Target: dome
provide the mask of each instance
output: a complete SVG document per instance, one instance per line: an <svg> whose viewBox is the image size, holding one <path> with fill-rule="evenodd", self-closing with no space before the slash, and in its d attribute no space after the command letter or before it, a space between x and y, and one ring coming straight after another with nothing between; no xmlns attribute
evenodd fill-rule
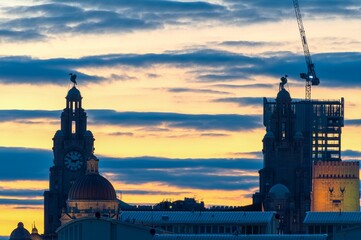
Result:
<svg viewBox="0 0 361 240"><path fill-rule="evenodd" d="M283 101L281 102L288 101L286 102L291 101L291 97L288 91L283 88L278 92L277 97L277 101Z"/></svg>
<svg viewBox="0 0 361 240"><path fill-rule="evenodd" d="M80 91L74 86L68 91L68 93L66 97L67 100L70 101L80 101L82 99Z"/></svg>
<svg viewBox="0 0 361 240"><path fill-rule="evenodd" d="M86 130L84 134L85 137L93 137L93 135L91 131L90 130Z"/></svg>
<svg viewBox="0 0 361 240"><path fill-rule="evenodd" d="M24 228L24 224L21 222L19 222L17 228L13 230L10 236L10 240L31 240L29 231Z"/></svg>
<svg viewBox="0 0 361 240"><path fill-rule="evenodd" d="M274 198L279 199L287 198L289 196L290 192L289 190L285 185L281 184L277 184L273 186L272 187L269 191L269 195Z"/></svg>
<svg viewBox="0 0 361 240"><path fill-rule="evenodd" d="M57 130L54 136L56 137L60 137L64 136L64 135L63 131L59 130Z"/></svg>
<svg viewBox="0 0 361 240"><path fill-rule="evenodd" d="M275 138L274 133L271 131L267 131L264 137L265 138Z"/></svg>
<svg viewBox="0 0 361 240"><path fill-rule="evenodd" d="M33 240L42 240L41 236L38 234L38 231L36 227L35 228L35 224L32 229L32 233L30 235L30 239Z"/></svg>
<svg viewBox="0 0 361 240"><path fill-rule="evenodd" d="M68 200L117 200L115 191L113 186L108 180L97 173L89 173L84 176L75 182L75 184L70 188L68 196Z"/></svg>
<svg viewBox="0 0 361 240"><path fill-rule="evenodd" d="M37 233L33 233L30 235L30 239L33 240L42 240L41 236Z"/></svg>

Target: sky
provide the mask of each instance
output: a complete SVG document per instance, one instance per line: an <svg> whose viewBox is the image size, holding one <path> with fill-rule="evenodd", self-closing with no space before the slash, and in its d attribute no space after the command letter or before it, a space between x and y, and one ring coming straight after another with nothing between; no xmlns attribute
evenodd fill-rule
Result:
<svg viewBox="0 0 361 240"><path fill-rule="evenodd" d="M177 200L186 197L194 197L208 206L217 205L237 206L250 204L252 195L258 188L258 170L262 168L262 139L265 133L262 121L262 97L274 99L278 90L279 78L288 74L288 90L294 99L305 98L304 81L299 78L299 73L307 71L292 1L246 0L86 0L1 0L0 5L0 116L0 236L8 236L21 220L29 231L34 221L41 234L43 230L43 193L48 187L49 168L52 164L52 138L60 126L60 114L65 105L65 96L72 85L69 80L69 72L77 74L84 107L88 115L88 128L95 136L95 153L100 160L100 173L111 181L121 199L132 204L154 204L166 199ZM345 99L345 124L342 135L343 160L358 160L361 156L361 147L359 143L361 119L360 73L361 65L361 6L359 0L299 0L309 46L321 84L312 88L312 99Z"/></svg>

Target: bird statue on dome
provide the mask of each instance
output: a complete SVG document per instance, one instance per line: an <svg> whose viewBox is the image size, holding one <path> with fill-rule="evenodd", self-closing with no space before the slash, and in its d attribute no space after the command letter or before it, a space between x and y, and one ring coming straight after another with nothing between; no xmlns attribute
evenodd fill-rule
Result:
<svg viewBox="0 0 361 240"><path fill-rule="evenodd" d="M70 81L74 83L74 86L77 85L77 80L76 82L77 75L72 73L68 74L70 75Z"/></svg>
<svg viewBox="0 0 361 240"><path fill-rule="evenodd" d="M279 91L280 90L284 89L284 85L287 83L287 79L288 75L284 75L286 76L280 78L281 82L279 87Z"/></svg>

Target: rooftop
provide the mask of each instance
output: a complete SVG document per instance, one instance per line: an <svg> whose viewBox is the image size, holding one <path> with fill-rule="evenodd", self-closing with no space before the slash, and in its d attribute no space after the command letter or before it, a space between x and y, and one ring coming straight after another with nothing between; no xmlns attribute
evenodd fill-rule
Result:
<svg viewBox="0 0 361 240"><path fill-rule="evenodd" d="M361 224L361 212L307 212L304 222L306 224Z"/></svg>
<svg viewBox="0 0 361 240"><path fill-rule="evenodd" d="M228 223L249 224L247 223L267 224L271 221L275 214L274 212L233 212L211 211L144 211L125 211L121 213L120 218L121 221L129 222L160 223Z"/></svg>
<svg viewBox="0 0 361 240"><path fill-rule="evenodd" d="M187 235L169 234L162 234L160 235L155 235L154 240L158 240L156 239L163 240L198 240L235 240L239 239L256 240L261 239L274 240L272 239L279 240L325 240L327 239L327 235L277 235L274 234L270 235L213 235L201 235L199 234L195 235L191 234Z"/></svg>

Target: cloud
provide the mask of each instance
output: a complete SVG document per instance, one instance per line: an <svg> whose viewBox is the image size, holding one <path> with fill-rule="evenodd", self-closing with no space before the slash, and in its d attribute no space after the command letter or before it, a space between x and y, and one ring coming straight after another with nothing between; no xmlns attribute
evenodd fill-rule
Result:
<svg viewBox="0 0 361 240"><path fill-rule="evenodd" d="M25 196L29 198L32 198L40 196L44 193L44 190L35 190L19 189L13 190L15 189L5 189L1 187L0 188L0 195L3 196L10 197L14 197Z"/></svg>
<svg viewBox="0 0 361 240"><path fill-rule="evenodd" d="M51 37L58 34L102 34L131 32L164 28L170 25L190 25L216 23L241 26L258 23L267 22L275 23L290 18L296 22L292 3L283 1L271 4L265 0L247 1L241 1L226 0L216 4L208 1L152 0L121 0L117 1L111 0L95 0L91 1L81 0L75 2L70 0L54 1L45 2L37 1L38 5L9 6L3 8L9 19L4 18L0 25L0 29L12 31L20 31L26 33L33 30L31 38L27 38L28 35L7 35L8 40L36 40L40 38ZM357 19L361 12L357 0L347 0L340 2L324 3L320 1L311 1L301 5L301 10L305 18L309 19L320 18L353 18ZM223 45L253 46L262 46L264 42L230 41L225 41Z"/></svg>
<svg viewBox="0 0 361 240"><path fill-rule="evenodd" d="M248 115L226 114L185 114L161 112L118 112L111 110L88 110L89 116L90 124L110 124L128 126L153 126L158 127L165 126L168 128L182 128L200 130L200 131L207 130L244 131L255 129L261 126L261 117L258 115Z"/></svg>
<svg viewBox="0 0 361 240"><path fill-rule="evenodd" d="M217 133L204 133L199 136L204 137L225 137L230 136L229 134Z"/></svg>
<svg viewBox="0 0 361 240"><path fill-rule="evenodd" d="M244 41L240 40L238 41L225 41L218 44L219 45L225 46L238 47L254 47L271 46L278 46L283 44L275 42L271 42L253 41Z"/></svg>
<svg viewBox="0 0 361 240"><path fill-rule="evenodd" d="M93 82L97 81L104 80L104 78L97 76L93 76L89 75L79 72L72 68L71 63L75 60L67 59L37 59L29 57L19 56L13 56L9 57L0 57L1 70L0 77L0 82L7 84L21 83L22 84L47 84L66 85L69 81L68 77L70 72L77 74L78 78L86 81L87 82Z"/></svg>
<svg viewBox="0 0 361 240"><path fill-rule="evenodd" d="M102 109L104 110L87 110L90 125L109 125L154 127L158 129L161 128L180 128L193 129L201 131L212 130L239 131L246 131L255 129L261 126L261 116L257 115L222 114L185 114L166 112L119 112L112 110ZM60 115L60 111L34 110L0 110L0 122L16 121L27 122L26 120L31 119L45 118L50 119L58 119ZM30 124L34 124L32 120Z"/></svg>
<svg viewBox="0 0 361 240"><path fill-rule="evenodd" d="M347 126L361 126L361 119L347 119L344 124Z"/></svg>
<svg viewBox="0 0 361 240"><path fill-rule="evenodd" d="M43 180L48 178L49 172L49 168L52 164L53 158L51 151L37 149L17 148L0 147L0 158L2 162L2 166L0 169L0 180L26 180L30 179L35 180Z"/></svg>
<svg viewBox="0 0 361 240"><path fill-rule="evenodd" d="M28 57L15 56L13 57L0 57L1 70L0 73L0 82L7 83L28 83L32 84L47 83L65 85L68 81L68 72L75 72L82 83L99 82L105 80L106 76L98 76L86 74L84 69L91 68L114 68L125 67L144 68L156 65L170 65L181 68L197 68L196 77L199 81L206 82L217 82L232 81L244 79L253 79L253 76L264 76L279 77L287 74L298 82L304 81L299 78L299 72L304 72L306 69L304 56L295 54L290 52L269 52L259 56L248 56L233 52L210 49L197 49L199 50L176 51L170 51L162 53L134 54L114 54L91 56L69 59L60 58L48 59L36 59ZM321 85L332 87L359 87L358 78L358 70L361 65L361 52L340 52L338 53L330 53L314 54L313 58L318 76L321 80ZM75 69L83 69L81 73ZM179 88L178 91L188 90ZM265 85L257 85L260 87Z"/></svg>
<svg viewBox="0 0 361 240"><path fill-rule="evenodd" d="M162 195L166 196L169 195L169 192L165 191L161 191L143 190L123 190L118 192L125 195ZM185 195L190 194L190 192L182 191L178 192L172 192L172 195Z"/></svg>
<svg viewBox="0 0 361 240"><path fill-rule="evenodd" d="M275 87L275 84L270 84L257 83L253 84L217 84L211 85L215 87L227 88L234 89L243 88L247 89L248 88L261 88L270 89Z"/></svg>
<svg viewBox="0 0 361 240"><path fill-rule="evenodd" d="M36 29L39 33L51 35L54 34L71 33L75 34L88 33L92 34L97 33L124 32L146 29L154 29L162 26L164 24L160 21L156 22L152 18L144 19L134 14L125 14L125 9L113 9L109 8L105 9L99 9L95 7L87 7L79 5L58 3L49 3L31 6L23 6L9 7L6 13L15 15L16 17L0 25L4 28L29 30L30 29ZM19 13L20 13L26 16L20 18Z"/></svg>
<svg viewBox="0 0 361 240"><path fill-rule="evenodd" d="M183 88L169 88L168 91L174 93L182 93L186 92L197 93L202 93L219 94L230 94L229 92L213 90L209 89L199 89Z"/></svg>
<svg viewBox="0 0 361 240"><path fill-rule="evenodd" d="M0 26L4 29L20 29L24 31L36 29L38 35L46 35L51 36L55 34L92 34L96 33L100 34L128 32L161 28L167 25L185 24L187 21L191 22L202 19L214 19L226 14L228 9L224 6L201 1L195 2L169 1L158 0L112 1L76 1L78 2L62 0L64 1L51 1L34 5L12 6L5 8L5 13L9 15L10 20L1 22Z"/></svg>
<svg viewBox="0 0 361 240"><path fill-rule="evenodd" d="M203 189L220 189L227 190L250 189L258 186L258 177L257 172L262 166L262 162L257 159L174 159L146 157L115 159L103 157L99 163L103 172L111 171L118 173L111 180L134 184L152 182L159 182L166 183L173 186Z"/></svg>
<svg viewBox="0 0 361 240"><path fill-rule="evenodd" d="M0 29L0 40L3 41L23 41L23 42L35 40L41 40L46 37L45 36L35 31L29 30L22 31L18 30L10 30Z"/></svg>
<svg viewBox="0 0 361 240"><path fill-rule="evenodd" d="M214 102L220 102L231 103L235 103L239 105L240 106L253 106L262 107L263 103L263 98L261 97L234 97L230 98L223 98L215 99Z"/></svg>
<svg viewBox="0 0 361 240"><path fill-rule="evenodd" d="M44 201L43 199L0 199L0 205L43 205Z"/></svg>
<svg viewBox="0 0 361 240"><path fill-rule="evenodd" d="M51 119L59 119L61 112L62 111L57 111L37 110L0 110L0 122L4 122L15 121L23 123L29 123L33 124L38 122L30 121L28 120L35 119L40 119L44 118Z"/></svg>
<svg viewBox="0 0 361 240"><path fill-rule="evenodd" d="M134 134L130 132L112 132L114 133L110 133L109 135L114 136L133 136Z"/></svg>
<svg viewBox="0 0 361 240"><path fill-rule="evenodd" d="M100 173L110 173L110 180L122 182L126 184L135 184L153 182L163 183L172 186L202 189L239 190L246 189L250 189L258 186L258 175L257 171L262 167L262 160L257 158L241 158L227 159L223 158L215 159L177 159L150 157L113 158L102 156L97 156L100 160ZM0 158L3 162L0 172L0 180L4 181L25 180L48 180L48 173L49 169L52 165L53 156L51 150L45 150L22 148L12 148L0 147ZM10 196L10 199L0 201L0 204L41 204L37 199L29 199L42 196L42 190L10 189L1 189L1 196ZM145 189L138 189L141 191L150 191ZM19 197L26 197L27 199L23 200ZM17 174L13 174L16 168Z"/></svg>
<svg viewBox="0 0 361 240"><path fill-rule="evenodd" d="M229 3L234 11L239 13L242 12L244 13L249 11L254 12L255 19L260 19L259 21L268 19L279 20L283 18L292 18L296 19L294 12L294 7L291 1L282 1L272 2L265 0L249 0L240 2L231 0L224 0L224 2ZM322 17L333 18L357 18L360 14L359 2L356 0L346 0L341 2L337 1L303 1L300 5L301 12L304 18L313 19Z"/></svg>
<svg viewBox="0 0 361 240"><path fill-rule="evenodd" d="M351 150L350 149L342 151L342 158L353 159L360 159L361 161L361 151Z"/></svg>

